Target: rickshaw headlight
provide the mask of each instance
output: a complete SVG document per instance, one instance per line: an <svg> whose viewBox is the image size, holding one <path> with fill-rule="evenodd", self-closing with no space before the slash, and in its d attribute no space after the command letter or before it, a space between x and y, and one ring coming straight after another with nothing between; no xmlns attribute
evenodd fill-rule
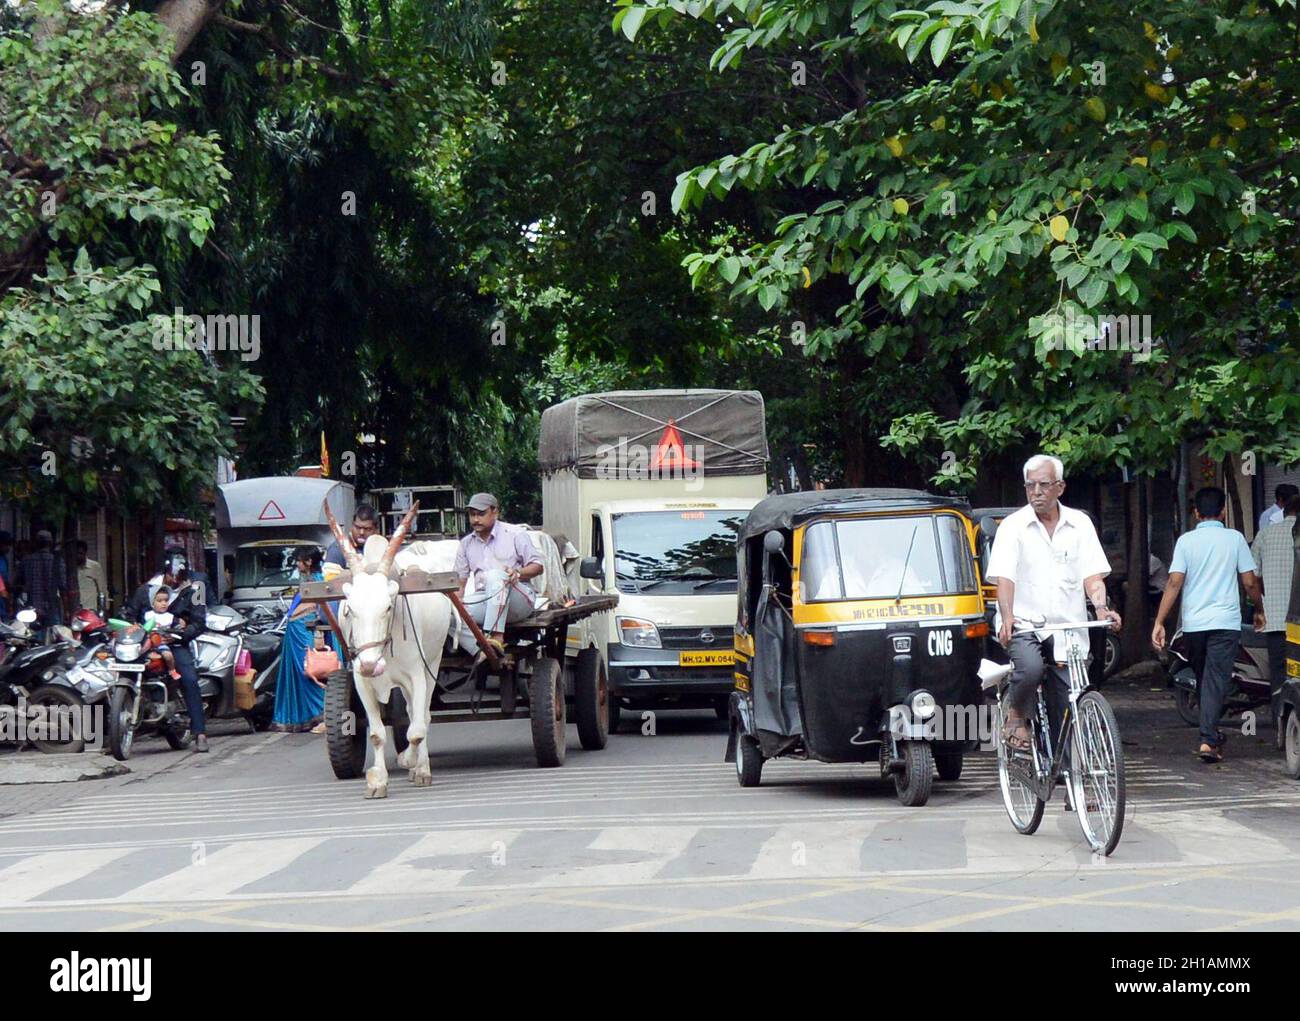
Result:
<svg viewBox="0 0 1300 1021"><path fill-rule="evenodd" d="M627 647L650 648L662 648L661 642L657 627L652 621L637 618L625 617L617 617L617 624L622 644Z"/></svg>
<svg viewBox="0 0 1300 1021"><path fill-rule="evenodd" d="M911 698L911 707L913 715L916 719L923 720L935 715L936 707L934 698L929 692L918 692Z"/></svg>

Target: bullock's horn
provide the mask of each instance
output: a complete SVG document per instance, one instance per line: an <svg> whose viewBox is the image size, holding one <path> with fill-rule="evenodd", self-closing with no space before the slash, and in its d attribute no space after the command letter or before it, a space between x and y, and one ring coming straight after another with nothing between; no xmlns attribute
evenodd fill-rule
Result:
<svg viewBox="0 0 1300 1021"><path fill-rule="evenodd" d="M403 540L417 516L419 506L418 501L413 503L398 526L389 542L378 569L379 573L387 573L391 568L396 554L400 548Z"/></svg>
<svg viewBox="0 0 1300 1021"><path fill-rule="evenodd" d="M334 517L326 499L323 503L323 508L332 532L345 556L345 559L349 569L355 571L361 567L361 559L350 539Z"/></svg>

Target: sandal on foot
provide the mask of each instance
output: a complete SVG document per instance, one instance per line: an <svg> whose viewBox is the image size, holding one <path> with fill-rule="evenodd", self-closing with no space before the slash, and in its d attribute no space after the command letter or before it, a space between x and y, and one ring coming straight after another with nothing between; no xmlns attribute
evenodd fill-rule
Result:
<svg viewBox="0 0 1300 1021"><path fill-rule="evenodd" d="M1026 721L1014 721L1008 720L1003 732L1004 739L1011 748L1018 751L1030 751L1032 735Z"/></svg>

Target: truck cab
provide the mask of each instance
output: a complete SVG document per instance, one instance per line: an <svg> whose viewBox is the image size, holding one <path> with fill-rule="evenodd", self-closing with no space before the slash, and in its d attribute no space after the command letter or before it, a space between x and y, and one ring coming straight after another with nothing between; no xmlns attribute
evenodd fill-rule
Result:
<svg viewBox="0 0 1300 1021"><path fill-rule="evenodd" d="M619 593L618 613L599 618L592 633L608 665L611 692L623 707L724 708L733 685L733 637L736 614L736 534L757 498L718 498L714 499L620 500L592 505L590 539L580 571L589 590Z"/></svg>

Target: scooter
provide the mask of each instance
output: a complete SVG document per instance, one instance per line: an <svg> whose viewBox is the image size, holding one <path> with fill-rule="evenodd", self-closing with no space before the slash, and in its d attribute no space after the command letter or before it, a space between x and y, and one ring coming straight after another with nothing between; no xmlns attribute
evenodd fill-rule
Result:
<svg viewBox="0 0 1300 1021"><path fill-rule="evenodd" d="M1256 633L1252 627L1242 627L1242 640L1234 662L1231 679L1225 693L1223 716L1227 716L1270 706L1272 699L1267 650L1263 636ZM1188 726L1200 726L1200 711L1197 679L1189 661L1185 636L1180 630L1170 642L1168 665L1169 684L1173 687L1177 712Z"/></svg>

